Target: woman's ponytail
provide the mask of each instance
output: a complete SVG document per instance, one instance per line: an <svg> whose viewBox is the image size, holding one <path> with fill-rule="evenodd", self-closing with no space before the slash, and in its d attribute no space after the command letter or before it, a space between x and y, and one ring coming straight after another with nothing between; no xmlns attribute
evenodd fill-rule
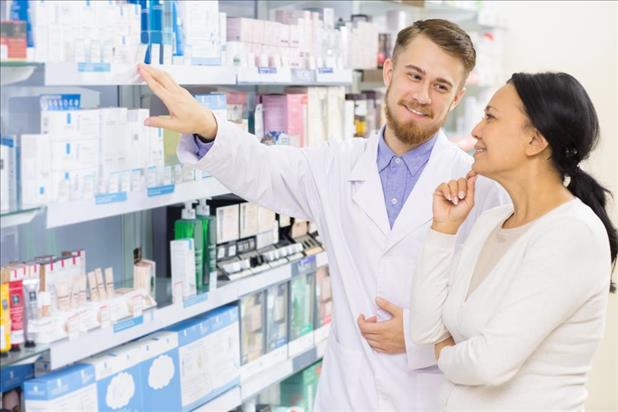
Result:
<svg viewBox="0 0 618 412"><path fill-rule="evenodd" d="M606 210L607 198L611 193L597 182L594 178L579 168L580 162L587 158L598 141L599 135L599 123L594 105L582 85L571 75L564 73L539 73L535 74L515 73L508 82L514 86L523 104L526 113L535 129L539 131L548 142L551 148L551 159L562 178L569 177L570 181L567 187L570 192L591 208L605 226L609 240L612 266L615 267L618 241L616 228L612 223ZM610 277L610 291L615 292L615 286Z"/></svg>
<svg viewBox="0 0 618 412"><path fill-rule="evenodd" d="M613 226L605 208L607 201L607 197L611 196L611 192L600 184L591 176L578 167L570 173L570 181L567 187L570 192L593 210L605 226L609 239L611 256L614 268L616 261L618 240L616 228ZM615 286L614 282L610 280L610 292L615 293Z"/></svg>

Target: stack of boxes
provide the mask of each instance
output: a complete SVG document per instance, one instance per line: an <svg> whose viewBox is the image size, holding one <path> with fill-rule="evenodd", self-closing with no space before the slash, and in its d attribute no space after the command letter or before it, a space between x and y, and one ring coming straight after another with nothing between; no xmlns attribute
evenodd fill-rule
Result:
<svg viewBox="0 0 618 412"><path fill-rule="evenodd" d="M149 115L149 109L108 108L84 110L79 109L79 95L42 96L41 135L25 134L21 136L21 198L23 207L39 206L49 203L92 198L96 195L121 192L138 191L165 183L165 176L172 172L164 170L163 147L163 129L144 127L144 121Z"/></svg>
<svg viewBox="0 0 618 412"><path fill-rule="evenodd" d="M73 365L27 381L23 384L27 411L68 410L77 412L108 411L149 411L160 410L189 411L239 384L239 357L238 306L228 305L171 327L166 331L162 331Z"/></svg>

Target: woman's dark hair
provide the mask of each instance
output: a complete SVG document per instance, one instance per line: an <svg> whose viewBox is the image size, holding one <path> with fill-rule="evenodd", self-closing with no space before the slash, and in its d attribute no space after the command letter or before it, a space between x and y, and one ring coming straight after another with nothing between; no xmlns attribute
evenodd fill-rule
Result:
<svg viewBox="0 0 618 412"><path fill-rule="evenodd" d="M544 137L551 147L553 163L563 179L568 176L571 180L567 187L570 192L591 208L604 224L609 238L612 265L615 266L618 247L617 232L610 219L606 210L607 195L611 196L611 192L601 185L591 176L579 168L580 162L587 158L599 139L599 123L594 105L582 85L571 75L564 73L548 73L535 74L521 73L514 73L507 83L513 85L523 104L525 112L531 123ZM615 292L615 285L610 280L610 292Z"/></svg>

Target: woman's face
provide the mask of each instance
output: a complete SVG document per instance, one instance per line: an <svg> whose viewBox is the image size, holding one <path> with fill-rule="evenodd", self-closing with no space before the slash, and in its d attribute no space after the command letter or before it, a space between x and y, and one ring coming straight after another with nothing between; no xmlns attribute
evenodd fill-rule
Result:
<svg viewBox="0 0 618 412"><path fill-rule="evenodd" d="M510 175L524 165L527 160L527 150L532 137L533 128L528 126L529 121L523 110L523 105L512 84L507 84L496 92L485 109L485 115L472 131L472 135L478 140L475 146L474 161L472 168L477 173L496 180Z"/></svg>

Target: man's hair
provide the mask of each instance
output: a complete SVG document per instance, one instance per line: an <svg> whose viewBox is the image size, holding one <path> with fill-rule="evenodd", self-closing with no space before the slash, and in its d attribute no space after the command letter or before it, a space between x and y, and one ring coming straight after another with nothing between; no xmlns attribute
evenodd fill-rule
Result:
<svg viewBox="0 0 618 412"><path fill-rule="evenodd" d="M466 78L473 69L476 62L476 52L470 36L462 29L457 25L449 21L441 19L428 19L426 20L418 20L398 33L392 57L394 63L399 55L412 40L420 35L425 36L447 53L460 59L464 66Z"/></svg>

